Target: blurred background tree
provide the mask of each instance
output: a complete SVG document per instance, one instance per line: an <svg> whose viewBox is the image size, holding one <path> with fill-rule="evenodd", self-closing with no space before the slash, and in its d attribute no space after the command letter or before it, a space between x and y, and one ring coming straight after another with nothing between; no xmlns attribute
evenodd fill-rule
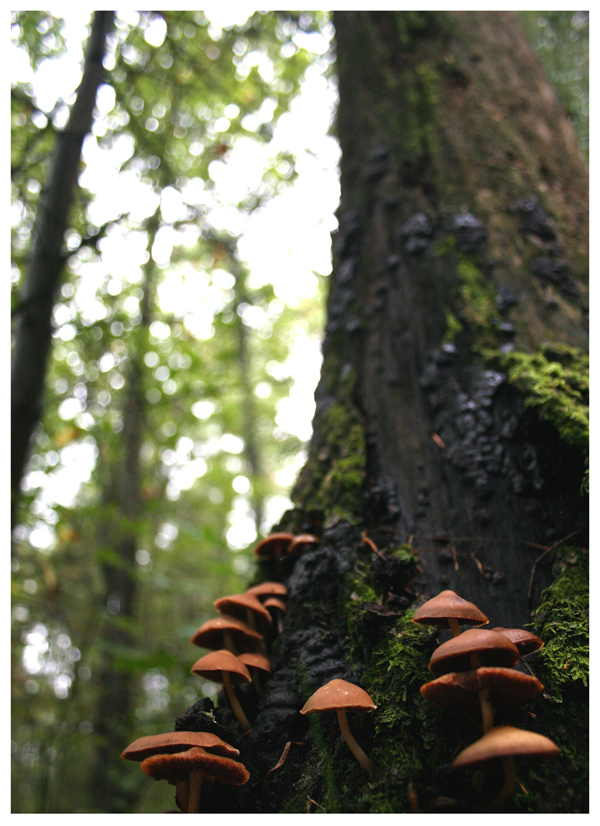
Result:
<svg viewBox="0 0 600 826"><path fill-rule="evenodd" d="M213 687L191 676L190 635L213 613L214 598L243 589L252 573L252 546L288 506L287 493L304 458L302 427L294 433L284 413L292 407L310 412L303 376L323 325L322 282L330 269L329 234L335 227L337 144L325 135L335 99L331 24L325 12L268 12L233 21L200 12L117 13L104 60L105 82L99 89L93 128L84 144L83 163L64 246L64 275L53 312L53 344L42 417L34 432L14 529L12 570L13 812L153 812L169 807L172 794L140 775L130 787L119 769L119 751L136 736L172 729L175 716ZM89 19L74 28L67 19L35 11L12 13L15 78L12 89L13 311L16 320L36 216L57 134L66 123L78 76L65 91L51 78L62 61L81 62ZM526 22L586 146L587 124L587 12L528 12ZM287 205L286 195L301 188L315 164L327 176L303 224ZM279 247L276 213L293 223L296 237L286 258L270 249ZM319 144L309 132L302 147L296 139L293 108L323 136ZM301 246L313 249L312 259L299 256ZM316 383L319 360L315 353L312 386Z"/></svg>

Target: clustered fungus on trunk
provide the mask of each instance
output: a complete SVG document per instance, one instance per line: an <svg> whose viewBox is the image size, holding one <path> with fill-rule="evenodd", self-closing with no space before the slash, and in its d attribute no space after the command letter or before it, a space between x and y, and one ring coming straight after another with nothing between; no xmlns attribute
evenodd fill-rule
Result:
<svg viewBox="0 0 600 826"><path fill-rule="evenodd" d="M203 782L212 782L216 780L231 785L243 785L249 778L249 773L241 763L232 758L239 755L239 750L229 744L216 735L206 732L171 732L162 734L142 737L128 746L121 755L125 759L140 762L142 770L149 776L157 780L165 779L171 784L176 786L176 800L181 810L187 813L198 813Z"/></svg>
<svg viewBox="0 0 600 826"><path fill-rule="evenodd" d="M212 650L194 664L190 671L206 679L222 684L230 707L244 736L252 733L252 720L256 715L264 682L270 677L271 665L268 654L276 637L282 633L288 589L281 581L264 581L242 593L226 596L216 600L214 604L221 615L204 623L191 638L192 644ZM244 785L251 776L243 764L233 759L241 751L213 731L179 731L140 738L128 746L122 754L123 759L139 761L145 774L155 779L165 779L176 788L176 801L180 811L191 813L199 812L202 785L217 780L228 785ZM285 558L296 559L306 549L318 545L318 538L309 534L278 533L267 537L255 547L255 554L261 560L272 560L280 571ZM233 730L225 730L207 716L207 722L230 739L239 740L239 734ZM237 685L248 687L245 692L235 690Z"/></svg>
<svg viewBox="0 0 600 826"><path fill-rule="evenodd" d="M460 624L486 625L489 621L477 608L450 591L445 591L418 608L413 617L413 622L451 628L454 637L439 645L432 654L428 668L437 678L421 687L421 696L441 708L462 712L472 720L473 708L479 699L483 735L459 753L452 765L452 770L473 768L472 785L475 799L470 804L479 811L501 811L512 796L516 779L515 757L527 760L544 759L560 754L560 750L550 739L540 734L505 725L494 726L496 709L509 708L534 698L543 690L543 685L533 674L527 675L515 669L520 660L543 646L543 642L533 634L521 629L498 628L490 630L475 627L461 633Z"/></svg>

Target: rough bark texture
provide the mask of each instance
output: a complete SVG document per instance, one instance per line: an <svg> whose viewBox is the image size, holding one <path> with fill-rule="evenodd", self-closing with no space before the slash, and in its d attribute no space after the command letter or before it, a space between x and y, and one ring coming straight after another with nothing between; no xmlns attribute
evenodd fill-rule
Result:
<svg viewBox="0 0 600 826"><path fill-rule="evenodd" d="M476 720L437 710L419 696L438 632L409 622L419 600L450 587L479 606L495 625L518 627L532 621L547 644L532 665L547 688L536 701L502 715L503 722L547 734L562 748L560 759L517 771L522 786L504 808L519 812L581 812L587 809L587 499L579 492L586 465L567 430L550 423L509 378L505 358L550 345L543 351L549 359L575 360L587 345L587 173L572 133L513 16L508 13L342 12L335 14L340 96L338 132L342 148L342 192L321 377L310 454L294 492L296 507L278 527L320 534L321 544L279 568L263 565L258 578L283 578L291 594L284 635L272 643L273 675L259 701L240 689L255 730L242 739L222 698L216 711L206 699L180 715L177 728L220 728L241 750L252 780L233 792L215 784L203 798L206 811L444 812L485 810L497 789L489 775L480 794L471 785L470 776L449 770L455 754L480 735ZM308 721L297 713L310 693L336 676L357 682L371 694L378 710L349 722L357 739L378 767L372 778L361 769L338 734L335 716Z"/></svg>
<svg viewBox="0 0 600 826"><path fill-rule="evenodd" d="M34 244L21 296L21 305L12 358L11 391L12 438L11 471L11 488L14 507L28 454L29 442L34 427L40 418L47 359L51 341L51 320L55 296L64 267L63 244L74 189L77 181L83 140L91 127L97 89L102 80L106 35L112 25L114 15L113 11L97 11L94 16L85 58L83 75L67 125L58 137L34 230Z"/></svg>

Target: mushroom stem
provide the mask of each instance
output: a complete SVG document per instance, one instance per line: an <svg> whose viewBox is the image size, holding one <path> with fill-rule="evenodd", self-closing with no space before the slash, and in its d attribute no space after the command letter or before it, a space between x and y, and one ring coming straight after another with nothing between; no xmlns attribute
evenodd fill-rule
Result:
<svg viewBox="0 0 600 826"><path fill-rule="evenodd" d="M258 672L257 668L249 668L250 671L253 685L258 694L262 694L262 689Z"/></svg>
<svg viewBox="0 0 600 826"><path fill-rule="evenodd" d="M187 778L177 782L176 787L176 800L182 812L188 811L189 799L189 779Z"/></svg>
<svg viewBox="0 0 600 826"><path fill-rule="evenodd" d="M237 656L237 650L233 641L233 638L230 629L225 629L223 633L223 640L225 649L229 650L229 651Z"/></svg>
<svg viewBox="0 0 600 826"><path fill-rule="evenodd" d="M457 618L453 617L449 617L447 620L449 624L450 629L454 637L458 636L462 633L460 627L459 623Z"/></svg>
<svg viewBox="0 0 600 826"><path fill-rule="evenodd" d="M344 739L356 758L365 770L371 775L373 771L373 767L372 763L353 736L349 728L346 714L346 710L342 708L336 709L341 732Z"/></svg>
<svg viewBox="0 0 600 826"><path fill-rule="evenodd" d="M486 734L493 726L493 719L494 711L489 698L489 690L486 688L479 688L478 692L482 716L482 721L483 733Z"/></svg>
<svg viewBox="0 0 600 826"><path fill-rule="evenodd" d="M501 809L505 802L511 798L513 793L516 777L515 759L511 756L503 757L504 782L502 788L496 796L490 803L487 808L488 811L497 811Z"/></svg>
<svg viewBox="0 0 600 826"><path fill-rule="evenodd" d="M230 676L226 671L222 671L223 681L223 685L233 711L245 734L251 733L252 729L235 693L233 687Z"/></svg>
<svg viewBox="0 0 600 826"><path fill-rule="evenodd" d="M203 773L201 769L195 769L190 772L189 781L189 792L188 813L199 813L200 809L200 800L203 777Z"/></svg>

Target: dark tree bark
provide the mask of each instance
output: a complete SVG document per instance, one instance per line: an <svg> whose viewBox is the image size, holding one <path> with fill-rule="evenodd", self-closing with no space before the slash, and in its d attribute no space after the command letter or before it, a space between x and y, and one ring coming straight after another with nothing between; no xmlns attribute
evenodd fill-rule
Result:
<svg viewBox="0 0 600 826"><path fill-rule="evenodd" d="M40 419L47 360L51 341L51 318L56 293L64 267L63 242L78 174L83 140L91 128L96 94L103 77L102 63L105 51L106 36L112 26L114 13L110 11L97 11L94 15L90 36L85 55L83 75L66 127L58 136L34 229L34 241L27 274L23 287L17 321L12 359L11 387L12 397L11 406L12 428L11 484L13 514L28 454L31 435L35 425Z"/></svg>
<svg viewBox="0 0 600 826"><path fill-rule="evenodd" d="M447 587L479 605L494 626L520 627L532 620L547 644L532 666L547 688L535 702L496 719L551 736L562 750L561 759L518 771L522 787L504 809L520 812L582 812L587 806L586 632L587 499L580 491L586 463L570 432L510 380L506 358L540 351L555 367L578 358L587 349L587 170L570 127L514 17L507 12L336 12L339 86L338 133L342 149L340 227L335 239L323 365L309 457L294 491L295 508L277 527L320 534L320 546L277 566L262 565L258 577L286 580L290 603L283 635L272 644L273 675L259 701L239 690L255 728L243 739L222 697L212 719L209 701L201 701L177 718L178 729L215 728L240 747L252 779L234 793L217 784L207 791L202 808L218 811L438 812L486 810L495 781L479 796L463 774L449 770L455 754L481 734L465 717L438 711L419 696L438 632L411 624L412 608ZM378 768L370 778L354 760L331 719L312 726L298 712L308 695L335 676L357 682L370 692L379 708L355 723L355 734ZM570 604L576 636L566 642L565 605Z"/></svg>

